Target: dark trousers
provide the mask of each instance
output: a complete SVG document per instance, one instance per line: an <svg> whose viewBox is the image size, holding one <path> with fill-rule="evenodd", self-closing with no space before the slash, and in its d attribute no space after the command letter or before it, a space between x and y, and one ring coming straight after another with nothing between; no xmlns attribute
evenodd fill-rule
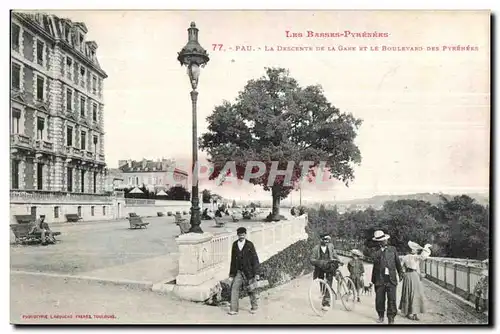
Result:
<svg viewBox="0 0 500 334"><path fill-rule="evenodd" d="M396 292L397 286L390 282L388 275L384 275L384 283L375 286L376 298L376 310L380 318L384 316L386 309L385 305L387 300L387 318L392 319L397 315L396 296Z"/></svg>

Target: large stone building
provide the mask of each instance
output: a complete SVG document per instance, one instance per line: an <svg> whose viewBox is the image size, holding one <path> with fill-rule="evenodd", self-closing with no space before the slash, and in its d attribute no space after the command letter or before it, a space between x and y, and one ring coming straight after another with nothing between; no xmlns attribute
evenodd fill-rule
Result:
<svg viewBox="0 0 500 334"><path fill-rule="evenodd" d="M158 189L166 190L174 186L182 186L187 189L188 185L188 173L180 169L175 167L175 162L168 159L159 159L155 161L151 160L143 159L141 161L127 160L120 160L118 163L123 176L124 184L130 186L140 186L144 185L152 190L160 190Z"/></svg>
<svg viewBox="0 0 500 334"><path fill-rule="evenodd" d="M106 216L106 207L96 210L92 202L104 193L105 173L103 102L103 81L107 76L97 60L97 42L87 40L87 28L85 24L42 13L11 12L11 108L10 113L11 137L11 202L22 201L22 198L31 198L29 212L36 214L37 206L51 221L63 219L64 211L77 211L76 207L63 209L57 204L48 211L43 202L38 206L36 198L72 198L82 217L89 211L94 216ZM84 198L89 207L76 204L82 201L82 195L90 195ZM24 208L14 207L18 211L29 210ZM101 197L98 202L108 201Z"/></svg>

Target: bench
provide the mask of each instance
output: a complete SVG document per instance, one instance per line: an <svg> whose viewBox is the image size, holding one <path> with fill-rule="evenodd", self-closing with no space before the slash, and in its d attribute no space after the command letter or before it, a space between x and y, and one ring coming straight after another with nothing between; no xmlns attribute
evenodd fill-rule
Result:
<svg viewBox="0 0 500 334"><path fill-rule="evenodd" d="M24 224L28 224L35 221L36 219L36 217L32 215L15 215L14 218L16 219L17 223Z"/></svg>
<svg viewBox="0 0 500 334"><path fill-rule="evenodd" d="M216 227L224 227L226 222L224 221L219 217L215 217L214 220L215 218Z"/></svg>
<svg viewBox="0 0 500 334"><path fill-rule="evenodd" d="M181 223L185 221L187 221L187 219L185 218L181 218L183 217L179 214L181 213L179 213L175 215L175 219L174 223L178 225L180 223Z"/></svg>
<svg viewBox="0 0 500 334"><path fill-rule="evenodd" d="M179 226L181 233L181 235L187 233L189 233L191 226L190 222L186 220L184 220L176 224Z"/></svg>
<svg viewBox="0 0 500 334"><path fill-rule="evenodd" d="M78 214L65 214L67 222L77 222L82 219Z"/></svg>
<svg viewBox="0 0 500 334"><path fill-rule="evenodd" d="M163 217L164 215L164 213L162 212L157 212L157 216L159 217Z"/></svg>
<svg viewBox="0 0 500 334"><path fill-rule="evenodd" d="M128 219L130 224L130 228L133 229L145 227L146 228L149 223L147 222L143 222L141 217L135 216L131 216L126 219Z"/></svg>
<svg viewBox="0 0 500 334"><path fill-rule="evenodd" d="M173 214L171 211L168 211L167 213L167 217L168 215L169 217L174 215Z"/></svg>
<svg viewBox="0 0 500 334"><path fill-rule="evenodd" d="M10 227L14 234L16 243L21 244L37 243L41 243L41 232L37 232L30 234L29 233L32 226L28 224L11 224ZM52 231L53 237L61 235L61 232L56 232Z"/></svg>

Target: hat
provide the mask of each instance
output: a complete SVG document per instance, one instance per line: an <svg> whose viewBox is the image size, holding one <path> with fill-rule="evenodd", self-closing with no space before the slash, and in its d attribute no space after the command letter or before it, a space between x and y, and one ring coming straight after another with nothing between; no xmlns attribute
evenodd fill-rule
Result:
<svg viewBox="0 0 500 334"><path fill-rule="evenodd" d="M378 241L382 241L386 240L390 238L390 236L386 234L382 231L380 230L378 230L374 232L374 238L371 240Z"/></svg>
<svg viewBox="0 0 500 334"><path fill-rule="evenodd" d="M244 227L239 227L237 230L237 232L238 236L240 234L245 234L247 233L247 229Z"/></svg>
<svg viewBox="0 0 500 334"><path fill-rule="evenodd" d="M408 241L408 246L413 250L419 250L423 248L418 244L414 242L410 241Z"/></svg>
<svg viewBox="0 0 500 334"><path fill-rule="evenodd" d="M363 256L362 252L358 251L360 250L354 249L352 251L351 249L351 254L359 257L363 257Z"/></svg>

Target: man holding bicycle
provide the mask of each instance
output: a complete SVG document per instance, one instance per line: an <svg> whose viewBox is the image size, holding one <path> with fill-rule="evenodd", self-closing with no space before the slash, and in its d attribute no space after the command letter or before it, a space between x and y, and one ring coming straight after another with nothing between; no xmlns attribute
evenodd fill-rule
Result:
<svg viewBox="0 0 500 334"><path fill-rule="evenodd" d="M325 279L330 287L332 288L333 278L338 268L338 266L343 264L338 256L335 251L329 235L322 235L321 238L320 244L315 246L312 251L310 261L315 267L313 274L313 279L320 278ZM330 298L329 294L326 294L323 299L322 303L323 309L328 309L330 305Z"/></svg>

